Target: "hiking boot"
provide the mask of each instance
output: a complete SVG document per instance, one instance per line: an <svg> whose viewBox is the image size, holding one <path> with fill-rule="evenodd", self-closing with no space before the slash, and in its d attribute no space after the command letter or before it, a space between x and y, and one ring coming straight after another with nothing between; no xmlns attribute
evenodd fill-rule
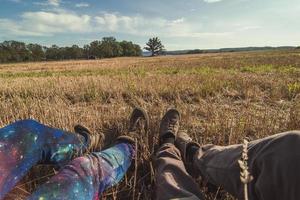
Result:
<svg viewBox="0 0 300 200"><path fill-rule="evenodd" d="M149 118L147 113L144 109L140 108L134 108L134 109L131 114L129 121L129 126L127 135L122 135L118 137L116 141L117 143L124 142L129 143L135 145L135 139L140 138L143 134L144 133L146 134L148 130L149 126Z"/></svg>
<svg viewBox="0 0 300 200"><path fill-rule="evenodd" d="M87 143L87 152L89 152L100 151L101 145L104 138L104 135L102 133L92 134L90 130L86 127L78 124L79 125L74 126L74 131L79 134L83 136L85 139Z"/></svg>
<svg viewBox="0 0 300 200"><path fill-rule="evenodd" d="M187 133L183 131L179 131L177 137L175 141L175 146L180 150L181 154L181 156L185 164L191 164L193 157L195 153L200 147L200 145L192 140L192 139Z"/></svg>
<svg viewBox="0 0 300 200"><path fill-rule="evenodd" d="M173 138L175 140L176 137L179 129L180 113L175 109L169 109L163 117L160 124L159 133L159 142L161 145L164 141L165 140L169 138Z"/></svg>

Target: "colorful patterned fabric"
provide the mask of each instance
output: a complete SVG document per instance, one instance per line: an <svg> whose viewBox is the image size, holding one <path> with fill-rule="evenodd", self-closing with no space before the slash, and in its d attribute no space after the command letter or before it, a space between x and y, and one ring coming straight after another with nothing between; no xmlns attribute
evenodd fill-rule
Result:
<svg viewBox="0 0 300 200"><path fill-rule="evenodd" d="M75 155L80 154L87 148L83 137L82 136L46 126L33 120L24 120L19 121L0 129L0 199L4 198L5 194L9 192L23 176L27 173L30 168L39 162L42 163L53 163L62 166L70 161Z"/></svg>
<svg viewBox="0 0 300 200"><path fill-rule="evenodd" d="M68 200L72 199L81 200L98 200L101 193L106 189L116 184L124 177L126 172L130 165L134 154L134 150L132 145L124 143L120 143L112 147L101 152L92 153L75 159L64 167L60 172L43 185L38 188L29 199L32 200Z"/></svg>

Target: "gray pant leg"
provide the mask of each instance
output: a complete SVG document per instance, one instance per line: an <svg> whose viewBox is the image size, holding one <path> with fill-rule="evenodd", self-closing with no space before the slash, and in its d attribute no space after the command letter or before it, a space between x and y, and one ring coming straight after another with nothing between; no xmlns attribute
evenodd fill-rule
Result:
<svg viewBox="0 0 300 200"><path fill-rule="evenodd" d="M236 145L225 147L213 145L207 145L200 148L196 154L193 161L193 170L192 170L195 175L201 176L210 183L217 186L220 186L230 193L237 197L243 194L242 187L240 180L240 169L237 161L241 158L242 145Z"/></svg>
<svg viewBox="0 0 300 200"><path fill-rule="evenodd" d="M248 153L249 157L248 165L251 173L255 179L249 184L249 195L250 199L269 200L296 200L300 199L300 132L295 131L293 132L289 132L277 134L269 137L254 141L249 143ZM197 175L200 175L211 183L222 187L227 191L239 199L243 199L243 186L240 181L240 169L237 161L240 159L242 150L242 145L234 145L226 147L212 145L208 145L199 149L194 158L193 169Z"/></svg>
<svg viewBox="0 0 300 200"><path fill-rule="evenodd" d="M172 144L164 144L159 150L156 156L156 187L155 191L156 195L156 199L160 200L177 199L182 199L197 200L204 199L198 186L195 182L193 178L188 174L182 161L180 153L178 149Z"/></svg>

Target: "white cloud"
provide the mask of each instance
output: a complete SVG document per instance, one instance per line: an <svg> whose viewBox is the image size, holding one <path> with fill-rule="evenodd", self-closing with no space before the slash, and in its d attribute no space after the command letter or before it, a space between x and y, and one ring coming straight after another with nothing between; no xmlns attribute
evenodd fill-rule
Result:
<svg viewBox="0 0 300 200"><path fill-rule="evenodd" d="M23 1L19 0L8 0L15 3L21 3Z"/></svg>
<svg viewBox="0 0 300 200"><path fill-rule="evenodd" d="M40 1L42 2L36 1L38 2L33 2L33 4L40 6L48 6L59 7L62 2L61 0L48 0L44 1Z"/></svg>
<svg viewBox="0 0 300 200"><path fill-rule="evenodd" d="M140 36L148 36L146 37L157 35L163 37L177 37L200 38L206 38L211 36L216 37L221 37L226 36L232 34L232 32L205 32L201 30L202 26L199 22L195 23L189 22L184 18L180 18L172 20L168 20L163 18L157 18L159 17L149 19L142 16L125 16L114 13L103 13L105 14L95 17L96 23L99 31L106 32L118 33L122 33Z"/></svg>
<svg viewBox="0 0 300 200"><path fill-rule="evenodd" d="M22 14L20 19L15 21L8 19L0 19L0 34L7 35L7 34L21 36L51 36L62 33L74 34L83 33L109 33L116 34L120 33L137 36L144 36L148 37L155 36L175 38L177 37L194 38L206 38L212 36L217 37L232 34L229 32L222 32L218 33L210 32L204 32L202 29L202 24L198 22L191 22L184 18L180 18L169 20L161 17L147 18L141 15L129 16L123 15L116 13L103 13L97 16L81 15L76 14L76 13L60 9L56 9L55 11L26 12Z"/></svg>
<svg viewBox="0 0 300 200"><path fill-rule="evenodd" d="M243 26L238 29L238 31L242 31L255 30L260 29L263 27L254 25L252 26Z"/></svg>
<svg viewBox="0 0 300 200"><path fill-rule="evenodd" d="M222 1L223 0L203 0L204 2L209 3L214 3Z"/></svg>
<svg viewBox="0 0 300 200"><path fill-rule="evenodd" d="M176 19L172 21L171 20L171 24L176 25L174 24L179 24L183 23L185 19L183 18L179 18L177 19Z"/></svg>
<svg viewBox="0 0 300 200"><path fill-rule="evenodd" d="M141 36L151 36L155 35L175 37L176 36L185 36L191 34L195 34L194 31L193 25L187 22L184 18L180 18L172 20L168 20L163 18L158 17L149 19L139 15L133 16L127 16L121 15L114 13L105 13L101 15L94 18L96 23L99 30L106 32L123 33ZM198 23L197 27L201 27Z"/></svg>
<svg viewBox="0 0 300 200"><path fill-rule="evenodd" d="M38 32L46 33L69 32L67 31L76 32L86 32L86 29L90 28L90 16L86 15L79 15L63 11L57 12L47 12L42 11L38 12L27 12L22 15L23 21L24 22L28 25L30 22L33 26L29 27Z"/></svg>
<svg viewBox="0 0 300 200"><path fill-rule="evenodd" d="M125 32L132 33L132 34L136 32L138 27L142 26L145 22L144 18L140 16L134 16L134 17L118 15L113 13L104 13L103 15L97 16L94 18L97 25L100 25L97 27L103 31L110 32Z"/></svg>
<svg viewBox="0 0 300 200"><path fill-rule="evenodd" d="M75 7L79 8L83 7L87 7L91 6L87 3L79 3L75 4Z"/></svg>
<svg viewBox="0 0 300 200"><path fill-rule="evenodd" d="M22 25L19 24L11 20L7 19L0 19L0 36L2 32L3 35L9 35L26 36L40 36L45 35L40 33L28 30L23 29Z"/></svg>
<svg viewBox="0 0 300 200"><path fill-rule="evenodd" d="M48 0L48 4L54 6L59 6L61 2L59 1L61 0Z"/></svg>
<svg viewBox="0 0 300 200"><path fill-rule="evenodd" d="M65 11L55 12L50 12L41 11L37 12L26 12L21 15L21 20L15 21L8 19L0 19L0 32L10 33L11 34L21 36L50 36L56 33L80 33L87 32L91 29L90 22L90 16L86 15L79 15L71 13Z"/></svg>

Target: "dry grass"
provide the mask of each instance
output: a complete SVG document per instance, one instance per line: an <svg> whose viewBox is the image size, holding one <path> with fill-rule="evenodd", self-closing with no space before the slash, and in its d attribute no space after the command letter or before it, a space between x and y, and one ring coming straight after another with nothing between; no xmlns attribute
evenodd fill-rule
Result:
<svg viewBox="0 0 300 200"><path fill-rule="evenodd" d="M177 107L182 112L182 128L187 130L197 142L225 145L241 142L245 136L254 139L292 129L300 129L300 52L295 51L283 52L269 52L233 53L162 57L152 58L122 58L91 61L77 61L38 63L10 64L0 65L0 127L19 119L33 118L49 125L72 131L74 124L81 123L88 127L94 132L105 132L107 144L117 135L125 131L128 117L133 107L138 105L148 110L151 120L149 138L145 138L144 152L140 152L137 173L136 177L128 175L123 183L105 193L102 199L150 199L153 194L153 166L151 161L157 136L159 121L166 110L170 107ZM23 199L39 185L44 182L55 173L52 167L39 165L33 168L20 184L8 195L8 199ZM232 199L225 193L208 192L206 187L201 187L211 199Z"/></svg>

